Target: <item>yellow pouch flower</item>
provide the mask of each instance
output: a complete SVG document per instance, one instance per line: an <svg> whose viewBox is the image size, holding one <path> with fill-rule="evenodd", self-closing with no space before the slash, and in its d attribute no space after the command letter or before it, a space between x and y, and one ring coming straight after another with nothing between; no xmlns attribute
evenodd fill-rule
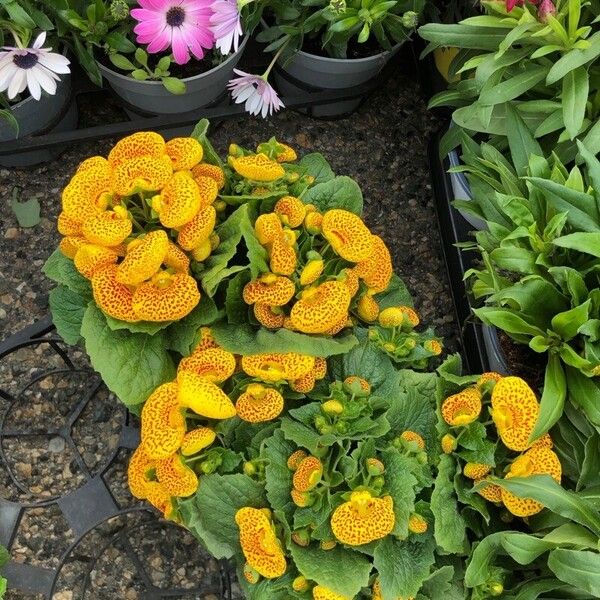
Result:
<svg viewBox="0 0 600 600"><path fill-rule="evenodd" d="M203 156L203 150L202 146L196 139L189 137L178 137L168 141L165 146L165 151L171 160L174 171L185 170L190 170L202 160Z"/></svg>
<svg viewBox="0 0 600 600"><path fill-rule="evenodd" d="M378 236L372 236L372 253L366 258L358 261L354 269L359 278L362 279L370 290L376 293L386 290L389 285L393 273L393 269L390 252L383 240Z"/></svg>
<svg viewBox="0 0 600 600"><path fill-rule="evenodd" d="M188 273L189 269L190 261L188 257L181 249L178 245L170 241L169 242L167 254L163 262L165 266L170 268L179 273Z"/></svg>
<svg viewBox="0 0 600 600"><path fill-rule="evenodd" d="M289 276L293 274L296 268L297 262L297 258L295 250L293 246L289 244L285 237L283 235L272 242L270 249L270 271L278 275Z"/></svg>
<svg viewBox="0 0 600 600"><path fill-rule="evenodd" d="M64 236L82 236L82 223L77 219L75 219L67 215L63 212L61 212L58 217L57 224L57 228L60 234Z"/></svg>
<svg viewBox="0 0 600 600"><path fill-rule="evenodd" d="M282 312L280 313L275 312L275 307L270 306L267 304L259 303L255 303L253 307L254 315L261 325L269 329L277 329L283 327L285 316Z"/></svg>
<svg viewBox="0 0 600 600"><path fill-rule="evenodd" d="M294 380L304 376L314 368L315 364L315 358L311 356L297 353L262 353L262 354L242 356L242 368L246 374L262 380L266 382L275 382L283 380Z"/></svg>
<svg viewBox="0 0 600 600"><path fill-rule="evenodd" d="M463 473L465 477L475 480L483 478L490 473L492 467L490 465L479 463L467 462L463 469Z"/></svg>
<svg viewBox="0 0 600 600"><path fill-rule="evenodd" d="M255 383L247 386L245 392L240 395L237 400L235 405L238 416L243 420L252 423L256 423L269 421L277 417L282 412L284 405L284 398L277 390Z"/></svg>
<svg viewBox="0 0 600 600"><path fill-rule="evenodd" d="M96 272L109 265L117 262L118 256L116 252L108 248L89 243L83 244L77 249L73 260L76 268L86 278L91 279Z"/></svg>
<svg viewBox="0 0 600 600"><path fill-rule="evenodd" d="M491 403L492 408L491 413L499 435L505 445L512 450L521 451L530 447L529 438L535 426L539 413L539 405L535 394L523 379L511 376L501 378L494 386Z"/></svg>
<svg viewBox="0 0 600 600"><path fill-rule="evenodd" d="M284 196L278 200L273 209L283 224L289 227L294 228L299 227L304 221L306 210L304 203L299 199L293 196Z"/></svg>
<svg viewBox="0 0 600 600"><path fill-rule="evenodd" d="M214 229L216 221L216 212L213 206L208 206L199 210L195 216L180 229L177 240L179 245L185 250L191 251L198 247L209 238Z"/></svg>
<svg viewBox="0 0 600 600"><path fill-rule="evenodd" d="M188 371L206 378L214 383L221 383L231 377L235 371L236 367L236 361L233 354L220 348L209 348L202 351L196 351L191 355L182 359L178 367L178 371Z"/></svg>
<svg viewBox="0 0 600 600"><path fill-rule="evenodd" d="M124 259L118 267L117 274L117 281L130 285L136 285L149 279L157 273L166 257L169 249L169 241L166 232L162 230L157 230L149 233L143 237L136 239L128 245L126 255Z"/></svg>
<svg viewBox="0 0 600 600"><path fill-rule="evenodd" d="M352 598L339 594L321 585L316 585L312 591L313 596L313 600L352 600Z"/></svg>
<svg viewBox="0 0 600 600"><path fill-rule="evenodd" d="M308 456L299 462L293 476L293 485L296 490L300 492L307 492L311 490L320 482L323 472L323 465L318 457Z"/></svg>
<svg viewBox="0 0 600 600"><path fill-rule="evenodd" d="M90 243L102 246L117 246L123 242L132 233L132 223L127 214L127 211L121 207L116 207L111 211L106 211L93 216L84 222L81 229L84 236Z"/></svg>
<svg viewBox="0 0 600 600"><path fill-rule="evenodd" d="M185 464L180 455L175 454L167 458L156 461L156 475L158 480L163 487L171 496L178 497L188 497L195 493L198 487L199 483L198 477L192 469Z"/></svg>
<svg viewBox="0 0 600 600"><path fill-rule="evenodd" d="M165 154L165 142L160 134L153 132L137 132L120 140L110 151L108 157L108 162L112 168L116 168L121 164L131 159L144 156L159 157Z"/></svg>
<svg viewBox="0 0 600 600"><path fill-rule="evenodd" d="M348 211L341 209L330 209L323 215L322 228L323 235L331 245L335 252L343 258L351 262L358 262L367 259L373 252L373 236L360 217Z"/></svg>
<svg viewBox="0 0 600 600"><path fill-rule="evenodd" d="M375 540L383 538L393 530L395 523L395 518L393 508L393 500L389 495L381 498L373 497L368 490L352 492L349 501L345 502L336 508L331 518L331 527L336 538L342 543L353 546L363 545Z"/></svg>
<svg viewBox="0 0 600 600"><path fill-rule="evenodd" d="M197 180L202 177L209 178L215 182L217 186L217 192L221 190L225 185L226 181L224 171L219 166L206 163L199 163L191 169L193 177Z"/></svg>
<svg viewBox="0 0 600 600"><path fill-rule="evenodd" d="M263 153L258 154L238 157L229 156L229 162L235 171L242 177L252 181L263 182L269 182L277 180L285 175L285 171L281 165L270 159Z"/></svg>
<svg viewBox="0 0 600 600"><path fill-rule="evenodd" d="M198 427L186 433L181 444L180 452L184 456L191 456L212 445L216 439L216 434L213 429L206 427Z"/></svg>
<svg viewBox="0 0 600 600"><path fill-rule="evenodd" d="M264 246L271 244L274 240L279 238L283 233L283 228L280 220L275 213L267 213L265 214L259 215L255 222L255 232L260 244Z"/></svg>
<svg viewBox="0 0 600 600"><path fill-rule="evenodd" d="M167 182L159 195L154 197L152 201L152 207L159 215L159 219L162 225L167 228L178 228L183 226L194 218L200 209L201 204L200 191L197 184L192 177L190 171L181 170L174 173Z"/></svg>
<svg viewBox="0 0 600 600"><path fill-rule="evenodd" d="M265 511L245 506L236 512L235 520L240 530L240 544L248 564L264 577L269 579L279 577L285 573L287 566L284 554L279 541L276 536L274 528Z"/></svg>
<svg viewBox="0 0 600 600"><path fill-rule="evenodd" d="M81 223L106 209L113 195L113 177L108 165L98 164L75 174L67 186L62 191L62 207L64 214L72 219Z"/></svg>
<svg viewBox="0 0 600 600"><path fill-rule="evenodd" d="M163 188L166 184L172 175L173 171L170 158L166 155L155 157L149 155L145 155L124 161L117 166L114 171L114 186L115 192L121 196L127 196L141 192L154 192Z"/></svg>
<svg viewBox="0 0 600 600"><path fill-rule="evenodd" d="M357 312L360 318L365 321L370 323L376 320L380 311L378 303L371 295L367 293L360 297L357 304Z"/></svg>
<svg viewBox="0 0 600 600"><path fill-rule="evenodd" d="M262 276L257 279L246 284L243 290L243 299L247 304L262 303L271 306L282 306L288 303L293 297L296 291L294 283L286 277L273 274L268 274Z"/></svg>
<svg viewBox="0 0 600 600"><path fill-rule="evenodd" d="M236 415L235 407L227 395L216 385L207 379L196 374L184 370L179 372L177 376L178 390L178 398L181 406L189 408L197 414L212 419L227 419Z"/></svg>
<svg viewBox="0 0 600 600"><path fill-rule="evenodd" d="M196 280L192 277L184 273L177 273L172 275L164 271L157 274L148 282L140 284L136 289L133 295L133 308L139 319L156 322L162 322L182 319L192 311L200 300L200 294Z"/></svg>
<svg viewBox="0 0 600 600"><path fill-rule="evenodd" d="M328 281L316 287L303 292L301 299L296 302L292 308L290 316L294 328L304 333L323 333L346 318L351 298L347 287L344 283L337 281Z"/></svg>
<svg viewBox="0 0 600 600"><path fill-rule="evenodd" d="M470 387L445 399L441 407L441 413L444 420L448 425L455 426L464 426L474 421L478 418L482 408L481 399L481 394L476 387Z"/></svg>
<svg viewBox="0 0 600 600"><path fill-rule="evenodd" d="M178 450L184 438L186 429L185 422L178 400L178 388L176 383L172 382L161 385L153 392L145 403L141 415L141 443L147 456L153 459L163 459L169 457Z"/></svg>
<svg viewBox="0 0 600 600"><path fill-rule="evenodd" d="M91 279L94 299L96 303L102 311L113 318L129 322L135 322L140 320L133 310L133 293L128 286L117 281L117 275L118 267L114 264L106 267L96 272Z"/></svg>

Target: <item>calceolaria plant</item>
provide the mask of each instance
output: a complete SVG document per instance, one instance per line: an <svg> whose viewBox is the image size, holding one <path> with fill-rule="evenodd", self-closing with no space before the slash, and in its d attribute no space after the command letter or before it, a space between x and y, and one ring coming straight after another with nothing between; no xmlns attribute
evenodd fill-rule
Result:
<svg viewBox="0 0 600 600"><path fill-rule="evenodd" d="M600 592L594 572L600 560L597 543L600 530L593 501L596 474L589 480L580 476L585 472L584 461L591 459L591 445L587 459L582 447L575 448L568 442L581 435L592 435L589 424L574 417L577 427L564 423L532 442L531 437L541 413L536 394L525 381L518 377L487 373L480 376L460 376L460 364L452 357L440 368L438 428L442 453L434 490L453 481L454 492L449 495L453 510L436 513L436 527L455 520L452 536L438 539L438 543L461 544L469 528L481 538L469 556L464 577L465 590L471 600L497 597L514 599L527 597L529 593L554 592L554 597L590 598Z"/></svg>
<svg viewBox="0 0 600 600"><path fill-rule="evenodd" d="M598 151L596 129L598 113L597 59L600 54L600 34L595 3L572 0L521 2L490 0L481 3L488 14L469 18L457 24L432 23L419 28L420 35L429 42L427 52L439 47L454 46L461 49L451 66L451 73L462 77L447 90L432 98L431 106L447 105L455 108L452 118L455 125L447 134L442 147L447 151L459 143L461 129L472 135L483 134L500 146L512 128L509 108L513 109L540 143L547 154L554 150L566 163L572 161L577 151L574 139L579 136L594 153Z"/></svg>

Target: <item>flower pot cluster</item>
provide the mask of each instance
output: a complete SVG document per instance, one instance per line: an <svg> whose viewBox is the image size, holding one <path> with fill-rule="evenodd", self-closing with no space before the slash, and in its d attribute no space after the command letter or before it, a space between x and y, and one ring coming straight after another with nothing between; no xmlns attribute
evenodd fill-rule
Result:
<svg viewBox="0 0 600 600"><path fill-rule="evenodd" d="M0 6L0 33L4 41L0 77L0 140L74 128L78 119L71 101L69 71L73 63L77 63L94 84L110 86L131 116L185 113L220 102L230 94L234 102L244 104L249 114L266 117L284 106L269 78L273 69L279 92L287 94L302 90L348 90L373 79L411 36L419 22L426 0L390 4L385 1L328 3L324 0L307 4L300 2L282 3L269 0L141 0L135 3L124 0L87 0L83 2L12 0ZM263 41L270 63L263 73L251 74L237 68L250 37ZM329 105L320 116L338 116L357 108L359 101ZM45 160L47 153L20 156L12 166Z"/></svg>

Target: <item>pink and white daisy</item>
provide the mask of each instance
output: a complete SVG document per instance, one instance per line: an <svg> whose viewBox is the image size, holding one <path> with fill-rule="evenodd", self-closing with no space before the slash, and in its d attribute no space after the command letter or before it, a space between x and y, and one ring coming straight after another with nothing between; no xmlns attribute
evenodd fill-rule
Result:
<svg viewBox="0 0 600 600"><path fill-rule="evenodd" d="M242 34L241 17L240 11L237 0L216 0L212 5L213 14L210 19L211 26L211 30L215 38L215 45L223 55L229 54L232 49L237 52L239 45L239 41Z"/></svg>
<svg viewBox="0 0 600 600"><path fill-rule="evenodd" d="M263 118L284 107L276 92L266 79L269 70L262 76L253 75L234 68L234 73L239 76L229 81L228 85L235 103L239 104L245 102L245 110L252 115L256 115L261 114Z"/></svg>
<svg viewBox="0 0 600 600"><path fill-rule="evenodd" d="M156 53L161 52L171 47L176 64L186 64L190 59L190 53L199 60L204 57L204 50L214 47L214 36L210 29L211 5L213 0L137 0L140 7L131 10L131 16L139 22L134 28L137 38L137 42L141 44L148 44L147 49L148 53Z"/></svg>
<svg viewBox="0 0 600 600"><path fill-rule="evenodd" d="M32 97L36 100L40 100L42 89L51 95L55 95L57 86L56 82L60 80L59 74L66 74L70 72L69 65L70 61L61 54L53 52L51 48L43 48L47 33L43 32L38 35L31 48L13 47L4 47L0 49L0 92L7 91L8 100L13 99L27 88Z"/></svg>

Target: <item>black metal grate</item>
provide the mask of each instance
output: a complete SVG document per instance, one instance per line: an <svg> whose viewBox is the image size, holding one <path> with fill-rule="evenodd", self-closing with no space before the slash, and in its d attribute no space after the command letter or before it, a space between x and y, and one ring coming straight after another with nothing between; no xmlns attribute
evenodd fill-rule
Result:
<svg viewBox="0 0 600 600"><path fill-rule="evenodd" d="M106 389L98 375L88 368L83 350L66 346L55 333L49 317L0 342L0 490L0 543L8 547L14 559L2 570L9 582L9 593L32 594L48 599L66 597L76 600L123 597L155 600L160 598L231 599L231 585L227 565L213 558L186 532L175 524L159 519L157 513L146 505L131 500L123 475L128 453L139 444L139 432L136 420ZM39 514L48 512L62 534L63 543L50 552L47 544L60 536L45 528ZM95 444L93 452L85 447L91 441Z"/></svg>

